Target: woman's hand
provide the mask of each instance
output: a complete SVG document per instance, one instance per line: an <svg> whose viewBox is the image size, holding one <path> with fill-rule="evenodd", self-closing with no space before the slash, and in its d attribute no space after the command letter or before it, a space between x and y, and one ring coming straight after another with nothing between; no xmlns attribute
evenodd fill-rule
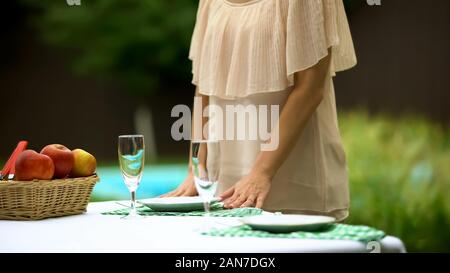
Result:
<svg viewBox="0 0 450 273"><path fill-rule="evenodd" d="M182 184L176 189L175 190L168 193L160 196L161 197L170 197L189 196L194 196L198 195L196 188L195 189L194 178L192 172L189 172L188 176L187 176Z"/></svg>
<svg viewBox="0 0 450 273"><path fill-rule="evenodd" d="M231 188L222 194L220 197L224 202L224 207L227 208L250 207L262 208L264 201L266 197L269 192L271 185L271 180L270 176L268 176L256 173L251 173L239 181Z"/></svg>

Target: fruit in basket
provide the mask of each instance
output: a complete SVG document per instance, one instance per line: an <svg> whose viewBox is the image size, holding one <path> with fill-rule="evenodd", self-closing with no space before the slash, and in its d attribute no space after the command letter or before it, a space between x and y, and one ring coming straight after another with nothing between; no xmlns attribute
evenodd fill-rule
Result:
<svg viewBox="0 0 450 273"><path fill-rule="evenodd" d="M89 153L81 149L76 149L72 151L74 156L74 164L72 170L70 174L70 177L84 177L93 175L95 173L96 169L97 162L95 157Z"/></svg>
<svg viewBox="0 0 450 273"><path fill-rule="evenodd" d="M33 150L24 150L17 158L15 164L15 179L21 181L27 181L35 179L44 180L52 180L54 173L54 165L52 160L48 155L40 154Z"/></svg>
<svg viewBox="0 0 450 273"><path fill-rule="evenodd" d="M55 169L54 174L54 178L59 178L59 179L67 177L72 169L74 162L74 156L72 151L63 145L59 144L53 144L45 146L40 153L46 155L51 158L54 164Z"/></svg>

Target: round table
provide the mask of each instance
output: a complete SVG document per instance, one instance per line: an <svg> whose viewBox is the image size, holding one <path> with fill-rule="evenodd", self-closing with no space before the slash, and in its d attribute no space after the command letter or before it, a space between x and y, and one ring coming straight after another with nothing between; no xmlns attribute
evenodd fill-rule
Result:
<svg viewBox="0 0 450 273"><path fill-rule="evenodd" d="M133 220L124 220L120 216L102 215L102 212L123 208L114 201L89 203L86 214L34 221L0 221L0 252L159 252L168 253L175 252L179 253L184 252L194 253L205 252L243 253L310 252L371 252L372 248L360 242L340 240L320 240L265 238L219 237L201 235L198 231L204 224L202 217L190 217L154 216ZM401 253L406 251L402 241L392 236L387 236L381 242L381 252ZM212 221L214 226L223 227L239 224L237 218L224 218L214 217Z"/></svg>

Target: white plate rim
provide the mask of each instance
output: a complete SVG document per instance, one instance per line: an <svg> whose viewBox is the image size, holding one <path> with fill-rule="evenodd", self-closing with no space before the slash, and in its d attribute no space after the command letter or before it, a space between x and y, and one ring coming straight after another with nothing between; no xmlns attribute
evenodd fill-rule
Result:
<svg viewBox="0 0 450 273"><path fill-rule="evenodd" d="M143 205L164 205L171 206L182 205L186 205L203 204L204 202L201 197L197 196L193 196L191 197L167 197L153 198L142 200L136 201L139 203ZM186 201L174 202L172 203L166 200L173 200L175 199L182 200L182 199L186 200L190 199L192 200ZM215 197L210 201L213 202L221 200L217 197ZM165 200L167 201L162 201Z"/></svg>
<svg viewBox="0 0 450 273"><path fill-rule="evenodd" d="M247 225L254 226L261 226L282 227L304 227L314 225L320 225L331 224L336 223L336 218L330 216L314 215L290 214L284 214L280 215L265 215L249 216L239 219L242 223ZM253 219L272 218L278 218L276 217L283 218L290 218L299 217L310 218L308 217L322 219L322 221L311 222L307 223L303 222L303 223L298 222L298 223L293 222L287 223L277 222L279 223L261 222L252 221Z"/></svg>

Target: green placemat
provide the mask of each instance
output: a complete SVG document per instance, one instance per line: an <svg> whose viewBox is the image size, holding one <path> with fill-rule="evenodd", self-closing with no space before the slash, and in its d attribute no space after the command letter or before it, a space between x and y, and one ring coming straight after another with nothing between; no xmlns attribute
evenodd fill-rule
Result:
<svg viewBox="0 0 450 273"><path fill-rule="evenodd" d="M250 226L244 225L229 228L221 229L214 228L209 231L201 233L204 235L228 237L248 237L271 238L287 238L310 239L320 239L343 240L350 240L363 242L378 241L385 237L385 233L384 232L370 227L341 224L334 224L327 230L319 232L303 232L301 231L289 233L272 233L264 231L252 230Z"/></svg>
<svg viewBox="0 0 450 273"><path fill-rule="evenodd" d="M211 204L211 209L210 216L217 217L242 217L255 215L259 215L263 212L261 209L253 208L249 208L223 209L223 203L219 202ZM204 216L206 212L202 211L180 212L163 212L155 211L147 207L143 206L137 208L138 214L142 216ZM104 215L128 215L130 209L126 208L102 213Z"/></svg>

